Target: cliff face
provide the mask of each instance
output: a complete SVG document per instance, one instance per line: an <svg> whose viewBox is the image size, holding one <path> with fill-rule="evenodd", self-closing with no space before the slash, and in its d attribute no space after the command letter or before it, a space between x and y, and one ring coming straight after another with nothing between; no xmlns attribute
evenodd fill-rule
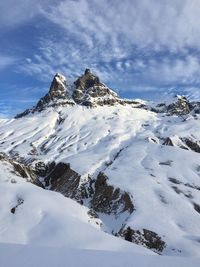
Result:
<svg viewBox="0 0 200 267"><path fill-rule="evenodd" d="M113 105L117 103L123 103L123 100L120 99L117 94L100 81L99 77L98 77L92 73L89 69L86 69L84 74L80 77L74 82L75 86L75 91L74 89L73 96L74 100L76 103L92 107L99 105L101 106L104 105Z"/></svg>

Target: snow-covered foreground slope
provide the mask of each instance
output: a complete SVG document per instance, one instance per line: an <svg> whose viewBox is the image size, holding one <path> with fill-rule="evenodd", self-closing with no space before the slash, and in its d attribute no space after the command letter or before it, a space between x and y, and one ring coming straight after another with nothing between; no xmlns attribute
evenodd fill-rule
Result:
<svg viewBox="0 0 200 267"><path fill-rule="evenodd" d="M170 267L198 267L200 262L199 258L187 258L169 257L163 256L161 257L157 256L143 255L135 253L125 252L90 250L73 249L65 247L38 247L31 245L24 246L16 245L0 244L0 250L1 266L8 267L54 267L54 266L59 267L67 266L72 267L81 267L85 266L90 267L96 266L97 267L119 267L123 266L130 267Z"/></svg>
<svg viewBox="0 0 200 267"><path fill-rule="evenodd" d="M88 213L88 208L80 205L68 198L66 198L60 194L45 190L36 186L17 176L13 173L13 169L11 165L6 163L0 165L0 243L6 243L27 244L52 247L60 247L65 246L66 249L71 248L117 251L129 251L134 253L153 254L151 251L139 246L130 243L103 232L99 230L99 220L92 221Z"/></svg>

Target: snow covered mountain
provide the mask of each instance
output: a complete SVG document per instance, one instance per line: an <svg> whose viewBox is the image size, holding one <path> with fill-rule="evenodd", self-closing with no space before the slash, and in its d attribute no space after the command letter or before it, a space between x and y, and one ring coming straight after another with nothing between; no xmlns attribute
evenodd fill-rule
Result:
<svg viewBox="0 0 200 267"><path fill-rule="evenodd" d="M0 242L23 244L32 244L64 246L88 249L131 251L135 253L153 254L149 249L159 254L182 256L200 256L200 116L200 102L190 102L186 97L178 96L175 100L154 104L149 102L122 99L88 69L86 69L84 74L70 86L63 75L56 74L48 92L35 106L18 115L13 119L0 119L0 153L1 176ZM144 247L139 247L131 243L139 244Z"/></svg>

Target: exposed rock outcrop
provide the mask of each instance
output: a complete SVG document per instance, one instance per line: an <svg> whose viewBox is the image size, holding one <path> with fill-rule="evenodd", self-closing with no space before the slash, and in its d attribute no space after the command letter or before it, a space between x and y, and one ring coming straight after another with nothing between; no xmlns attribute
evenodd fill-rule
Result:
<svg viewBox="0 0 200 267"><path fill-rule="evenodd" d="M137 244L142 245L159 253L163 251L163 250L166 246L166 244L158 234L150 230L145 229L141 230L133 230L130 226L126 227L120 231L120 235L126 240Z"/></svg>
<svg viewBox="0 0 200 267"><path fill-rule="evenodd" d="M52 82L48 93L38 101L38 103L32 108L28 109L21 113L16 115L15 118L20 118L32 113L36 112L40 112L45 109L49 107L68 106L72 106L76 104L83 105L89 107L93 107L107 105L111 106L117 104L123 105L128 104L138 108L145 108L145 105L143 103L133 100L126 99L122 99L113 91L100 81L99 77L93 74L90 69L86 69L84 74L75 81L73 85L67 85L66 78L62 75L58 73L55 75Z"/></svg>
<svg viewBox="0 0 200 267"><path fill-rule="evenodd" d="M193 151L199 153L200 153L200 142L195 140L192 140L192 138L182 138L182 140L187 146L188 147Z"/></svg>
<svg viewBox="0 0 200 267"><path fill-rule="evenodd" d="M16 160L9 157L4 153L1 152L0 155L0 161L4 161L5 163L9 163L12 167L13 168L13 172L17 175L38 186L44 188L43 184L42 184L38 178L38 177L37 173L35 173L31 166L26 165L21 162L16 161Z"/></svg>
<svg viewBox="0 0 200 267"><path fill-rule="evenodd" d="M167 112L171 115L177 115L181 116L182 115L186 115L190 113L193 108L189 101L188 100L185 96L177 96L177 102L170 104L167 108Z"/></svg>
<svg viewBox="0 0 200 267"><path fill-rule="evenodd" d="M172 142L171 138L168 137L164 140L163 145L171 146L174 146L173 141Z"/></svg>
<svg viewBox="0 0 200 267"><path fill-rule="evenodd" d="M35 107L34 108L25 110L23 113L17 115L15 118L20 118L29 114L29 113L33 113L36 111L41 111L45 109L47 107L54 107L60 105L64 106L65 105L73 105L75 104L73 100L70 98L67 86L66 78L62 75L58 73L54 76L54 77L52 82L48 93L43 97L39 100Z"/></svg>
<svg viewBox="0 0 200 267"><path fill-rule="evenodd" d="M100 81L99 77L93 74L90 70L91 69L86 69L84 75L83 75L77 79L74 83L75 85L75 89L73 93L73 98L76 103L92 107L98 105L113 105L117 103L124 104L123 100L120 99L117 94Z"/></svg>
<svg viewBox="0 0 200 267"><path fill-rule="evenodd" d="M151 108L151 111L158 113L166 113L171 116L172 115L182 116L191 113L192 110L194 114L196 114L200 113L200 103L198 102L191 102L184 96L177 95L176 97L176 101L170 104L164 103L160 103L156 105L157 106Z"/></svg>
<svg viewBox="0 0 200 267"><path fill-rule="evenodd" d="M52 82L50 88L49 92L42 98L40 99L35 108L35 109L39 111L43 110L46 106L51 105L49 106L64 105L73 105L74 103L72 99L70 99L68 90L67 85L66 78L62 75L57 73L54 77Z"/></svg>
<svg viewBox="0 0 200 267"><path fill-rule="evenodd" d="M124 212L128 212L130 215L134 210L134 206L128 193L123 191L118 188L114 188L113 186L107 184L108 177L104 174L103 173L99 173L95 182L94 186L95 190L94 189L94 194L91 201L91 207L97 212L108 214L113 214L117 216Z"/></svg>
<svg viewBox="0 0 200 267"><path fill-rule="evenodd" d="M46 176L44 180L45 182L45 187L47 187L51 190L59 192L63 194L64 196L69 197L73 199L76 199L76 195L77 195L80 182L80 176L77 172L73 171L70 167L70 164L61 163L55 164L54 162L54 167L52 168L51 166L51 170L50 173Z"/></svg>

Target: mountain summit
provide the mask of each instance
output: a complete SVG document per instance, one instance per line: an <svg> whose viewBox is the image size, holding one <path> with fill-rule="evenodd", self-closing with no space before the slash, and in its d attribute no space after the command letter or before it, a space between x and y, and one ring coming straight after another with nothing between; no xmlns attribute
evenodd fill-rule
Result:
<svg viewBox="0 0 200 267"><path fill-rule="evenodd" d="M17 115L16 118L24 116L30 113L34 113L36 111L41 111L48 107L63 106L70 105L74 105L76 104L89 107L101 106L106 105L114 105L118 103L121 104L130 103L126 100L120 99L118 95L107 86L100 81L99 77L92 73L90 69L86 69L83 75L78 78L72 85L67 84L67 80L66 77L58 73L54 77L51 84L49 91L46 95L39 100L35 107L28 109L22 113ZM70 95L71 87L72 89L71 96Z"/></svg>
<svg viewBox="0 0 200 267"><path fill-rule="evenodd" d="M54 77L52 82L48 93L42 98L40 100L36 106L36 108L37 110L43 108L44 108L44 106L48 105L52 102L54 102L54 104L57 100L60 104L64 104L69 102L70 98L69 99L69 94L67 86L66 78L62 75L58 73L54 76Z"/></svg>
<svg viewBox="0 0 200 267"><path fill-rule="evenodd" d="M74 83L75 85L75 89L73 93L73 98L76 103L88 106L105 105L112 105L116 103L122 103L122 101L117 94L100 81L99 77L93 74L90 69L86 69L84 75L83 75L77 79Z"/></svg>

